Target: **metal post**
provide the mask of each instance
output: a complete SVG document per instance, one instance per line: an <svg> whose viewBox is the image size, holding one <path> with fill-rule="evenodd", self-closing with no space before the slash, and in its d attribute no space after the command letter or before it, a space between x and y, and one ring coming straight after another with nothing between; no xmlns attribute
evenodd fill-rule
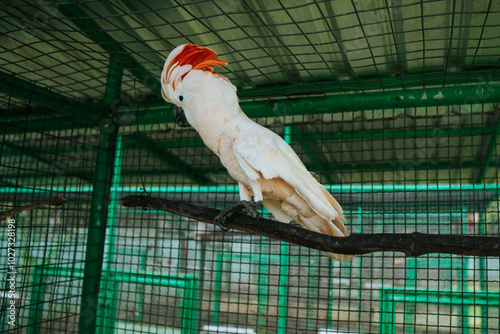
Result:
<svg viewBox="0 0 500 334"><path fill-rule="evenodd" d="M99 291L101 280L108 212L113 173L113 166L116 149L118 126L110 119L103 119L100 123L100 135L96 163L87 238L86 253L79 323L79 333L96 333ZM117 61L116 57L111 57L110 62L104 103L110 106L119 96L123 73L123 69Z"/></svg>
<svg viewBox="0 0 500 334"><path fill-rule="evenodd" d="M358 323L358 327L359 327L362 320L361 318L362 312L362 293L363 265L363 259L360 255L358 258L359 263L358 272L358 277L356 287L358 291L358 305L357 311L358 315L357 317ZM363 233L363 216L364 214L362 205L359 205L357 211L358 218L358 222L357 233ZM361 331L360 327L358 331Z"/></svg>
<svg viewBox="0 0 500 334"><path fill-rule="evenodd" d="M258 277L258 288L257 325L257 333L265 332L267 328L267 317L269 305L269 272L271 257L270 251L268 247L266 247L267 242L260 245L260 251L258 255L259 261L258 265L259 269L257 277Z"/></svg>
<svg viewBox="0 0 500 334"><path fill-rule="evenodd" d="M104 301L101 297L97 304L104 302L105 306L102 314L98 314L96 323L98 333L105 333L109 329L114 328L115 322L117 303L117 295L118 283L109 272L118 268L112 268L115 251L115 233L117 214L118 189L120 189L122 161L122 137L118 135L116 146L116 152L114 162L114 170L112 178L112 182L108 215L107 239L106 243L107 245L106 256L107 260L103 267L107 274L102 276L102 280L101 284L104 286L105 294Z"/></svg>
<svg viewBox="0 0 500 334"><path fill-rule="evenodd" d="M218 325L219 320L220 304L220 300L222 285L222 279L224 255L224 248L220 252L216 252L215 257L215 276L213 298L213 307L211 320L213 325ZM231 257L230 260L231 262Z"/></svg>
<svg viewBox="0 0 500 334"><path fill-rule="evenodd" d="M289 244L285 242L280 242L281 246L280 250L279 261L280 266L279 269L278 296L278 325L277 334L285 334L287 331L287 324L288 302L288 286L289 264Z"/></svg>
<svg viewBox="0 0 500 334"><path fill-rule="evenodd" d="M458 275L458 288L459 292L463 293L468 290L468 284L469 280L468 273L468 262L469 258L462 256L460 264ZM459 328L462 328L463 334L469 334L469 310L470 306L462 304L458 309L458 324ZM467 219L468 211L467 207L463 206L462 209L462 216L460 230L457 229L456 233L458 234L467 235Z"/></svg>
<svg viewBox="0 0 500 334"><path fill-rule="evenodd" d="M480 287L481 293L488 293L488 261L486 257L479 257L479 265ZM488 328L489 312L490 308L481 304L480 308L481 312L481 333L486 333ZM485 223L486 217L486 207L482 206L480 210L479 217L478 227L479 231L478 230L479 235L484 236L486 233L486 228Z"/></svg>
<svg viewBox="0 0 500 334"><path fill-rule="evenodd" d="M278 326L277 333L279 334L287 332L287 324L288 302L288 286L289 264L289 244L285 242L280 242L281 246L280 250L279 261L280 266L279 271L278 294ZM286 126L284 130L284 140L290 145L292 141L291 134L292 130L291 126Z"/></svg>
<svg viewBox="0 0 500 334"><path fill-rule="evenodd" d="M44 279L44 264L35 267L33 275L33 285L31 291L31 306L29 312L29 319L27 333L30 334L39 334L40 332L41 312L43 309Z"/></svg>

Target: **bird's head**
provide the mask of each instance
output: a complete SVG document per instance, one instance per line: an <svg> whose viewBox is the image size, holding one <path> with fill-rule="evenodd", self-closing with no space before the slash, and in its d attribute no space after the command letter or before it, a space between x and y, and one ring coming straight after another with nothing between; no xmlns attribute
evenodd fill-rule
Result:
<svg viewBox="0 0 500 334"><path fill-rule="evenodd" d="M179 46L172 51L166 60L161 76L161 92L164 99L168 102L174 104L173 112L174 116L174 121L181 126L190 126L190 119L194 119L196 113L203 112L203 108L216 108L236 102L237 104L236 87L220 74L213 73L213 66L223 66L228 63L217 58L217 54L208 48L191 44L186 44Z"/></svg>

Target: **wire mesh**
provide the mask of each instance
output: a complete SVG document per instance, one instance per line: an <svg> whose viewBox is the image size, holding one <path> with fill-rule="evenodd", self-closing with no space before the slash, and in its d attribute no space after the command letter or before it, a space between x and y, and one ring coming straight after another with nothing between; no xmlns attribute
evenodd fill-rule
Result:
<svg viewBox="0 0 500 334"><path fill-rule="evenodd" d="M494 1L278 1L79 1L25 1L3 4L0 9L0 108L2 115L0 155L0 212L59 196L69 199L65 205L26 211L8 218L0 231L1 331L12 333L214 333L497 333L500 325L500 264L498 258L432 254L406 259L402 253L386 252L364 255L340 264L318 251L235 231L223 232L214 226L159 211L123 208L118 199L127 194L144 194L221 209L239 200L237 185L194 130L173 125L170 106L160 98L159 76L166 56L177 44L192 43L209 46L230 64L218 71L236 84L242 108L252 119L285 138L311 172L344 207L348 229L353 233L426 233L499 236L498 192L499 76L499 4ZM15 247L8 245L13 234L8 222L15 225ZM473 87L475 93L464 96L466 87ZM264 217L272 217L264 208L260 211Z"/></svg>

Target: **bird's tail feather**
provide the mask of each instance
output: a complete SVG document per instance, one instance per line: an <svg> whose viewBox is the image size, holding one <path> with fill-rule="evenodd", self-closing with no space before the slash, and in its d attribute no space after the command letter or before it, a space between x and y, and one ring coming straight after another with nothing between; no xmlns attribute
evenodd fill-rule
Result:
<svg viewBox="0 0 500 334"><path fill-rule="evenodd" d="M304 227L310 230L324 234L333 236L338 237L345 237L350 236L344 225L344 219L343 215L329 222L317 215L313 217L307 218L301 217L298 222ZM333 259L340 262L349 260L353 259L356 255L351 255L332 253L326 252L327 255ZM318 226L322 226L322 228L318 228ZM319 219L321 222L317 223Z"/></svg>
<svg viewBox="0 0 500 334"><path fill-rule="evenodd" d="M333 236L342 237L346 237L350 235L344 225L345 219L343 215L341 215L341 216L328 223L329 226L334 225L335 229L330 228L332 237ZM351 260L356 256L354 255L339 254L333 253L329 253L327 252L326 254L333 259L340 262L344 261ZM333 233L339 230L343 233L340 235L337 233Z"/></svg>
<svg viewBox="0 0 500 334"><path fill-rule="evenodd" d="M313 216L308 217L300 216L294 218L302 227L312 231L324 234L342 237L350 235L344 225L344 218L342 214L338 217L330 222L326 221L315 213ZM263 204L273 215L278 221L285 223L289 223L293 218L287 215L276 201L265 198ZM326 254L336 261L341 261L351 260L355 256L340 254L326 252Z"/></svg>

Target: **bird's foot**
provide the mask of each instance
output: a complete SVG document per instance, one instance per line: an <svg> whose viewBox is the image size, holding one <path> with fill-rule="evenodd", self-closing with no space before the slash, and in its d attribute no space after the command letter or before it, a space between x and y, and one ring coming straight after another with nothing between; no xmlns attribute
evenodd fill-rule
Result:
<svg viewBox="0 0 500 334"><path fill-rule="evenodd" d="M230 230L226 224L226 220L230 217L237 212L250 213L253 218L258 220L260 215L256 208L258 206L262 204L262 201L249 201L243 200L233 205L225 208L214 218L213 224L218 226L224 231Z"/></svg>

